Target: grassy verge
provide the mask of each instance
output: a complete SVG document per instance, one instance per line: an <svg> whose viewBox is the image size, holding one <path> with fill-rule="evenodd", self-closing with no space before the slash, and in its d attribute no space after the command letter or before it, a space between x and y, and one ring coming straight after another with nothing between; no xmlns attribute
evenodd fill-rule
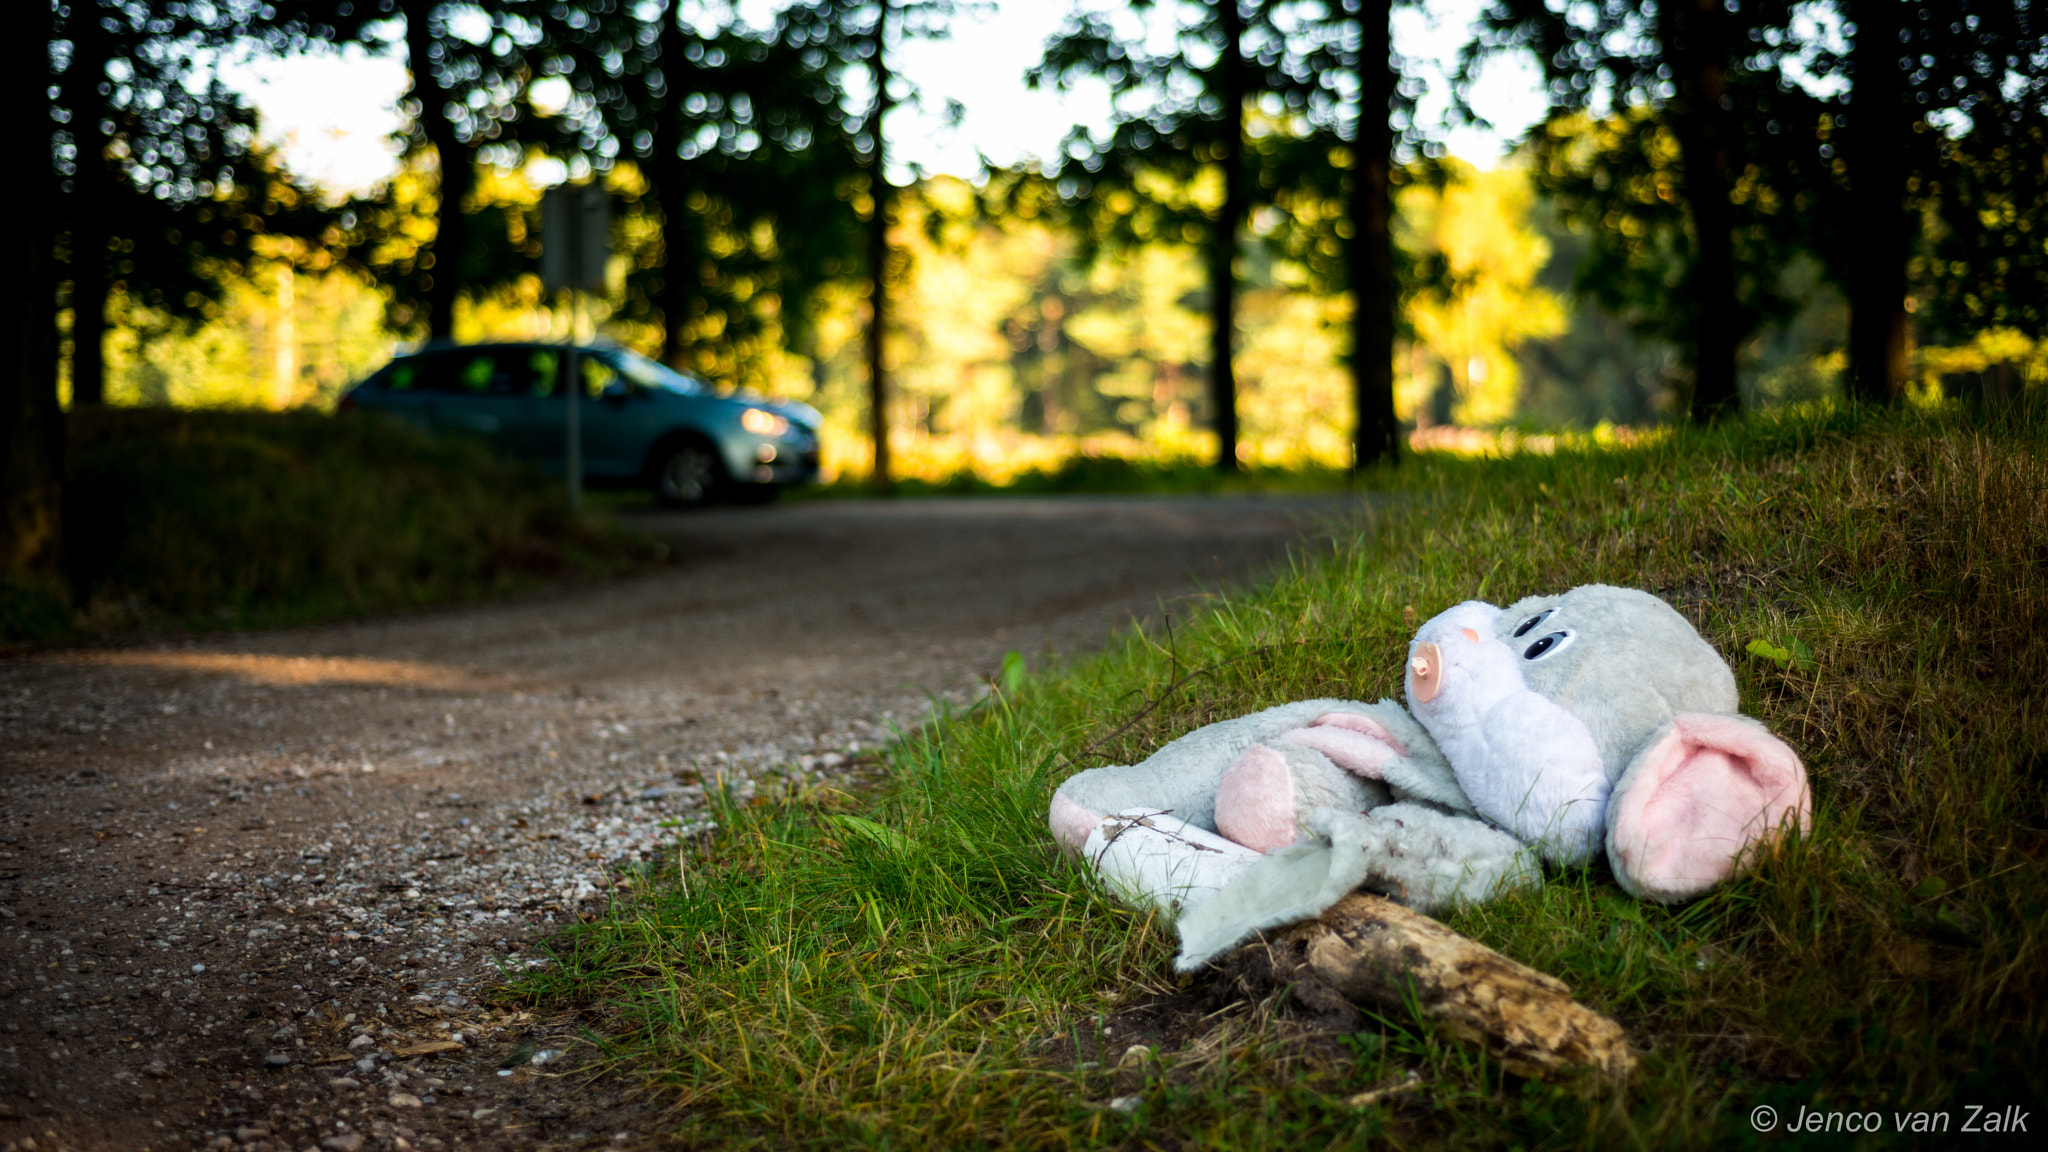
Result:
<svg viewBox="0 0 2048 1152"><path fill-rule="evenodd" d="M500 593L552 577L615 571L648 558L647 545L569 517L556 487L471 442L433 438L382 420L289 413L110 409L70 414L65 511L69 597L0 588L0 640L43 640L164 628L221 628L296 623Z"/></svg>
<svg viewBox="0 0 2048 1152"><path fill-rule="evenodd" d="M1717 1147L1758 1142L1751 1109L1818 1110L1945 1111L1955 1133L1971 1107L2027 1106L2042 1095L2048 964L2048 421L1990 427L1921 417L1818 413L1759 421L1634 447L1484 461L1421 458L1382 483L1407 490L1353 541L1163 637L1135 636L1106 656L1022 684L905 742L877 796L801 795L723 812L716 840L692 846L607 917L559 940L561 965L512 989L526 998L609 1003L617 1063L678 1103L677 1128L689 1143L748 1146L1367 1146ZM1816 785L1816 831L1748 876L1680 909L1634 903L1600 869L1554 874L1548 886L1454 917L1454 927L1565 980L1648 1050L1643 1076L1625 1092L1590 1096L1512 1077L1473 1050L1401 1015L1345 1037L1316 1034L1284 1001L1233 1003L1204 980L1171 978L1172 927L1103 899L1052 850L1042 819L1051 786L1078 766L1129 761L1192 726L1293 698L1391 695L1415 623L1461 598L1508 599L1593 581L1643 586L1670 598L1733 662L1749 710L1803 752ZM1413 1073L1418 1084L1366 1107L1345 1098ZM1116 729L1189 669L1207 669L1122 732Z"/></svg>

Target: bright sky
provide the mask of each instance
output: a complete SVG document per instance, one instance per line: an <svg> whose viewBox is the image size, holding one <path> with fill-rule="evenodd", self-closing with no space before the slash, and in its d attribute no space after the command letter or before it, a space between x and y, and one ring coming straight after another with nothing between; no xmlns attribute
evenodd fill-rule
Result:
<svg viewBox="0 0 2048 1152"><path fill-rule="evenodd" d="M906 106L893 114L887 127L898 180L908 178L912 163L929 172L973 176L983 154L998 164L1052 156L1073 123L1105 124L1110 110L1105 89L1089 86L1070 93L1029 92L1022 78L1068 10L1060 0L1000 0L989 11L956 19L950 40L906 44L894 60L898 71L922 88L928 111ZM354 51L250 62L232 67L227 78L257 104L268 137L280 145L291 169L336 191L366 191L391 173L395 164L390 139L401 123L395 105L408 83L402 59ZM1431 86L1421 108L1425 124L1441 118L1449 102L1445 76L1485 0L1425 0L1421 10L1401 10L1394 21L1395 50L1423 68ZM1480 76L1473 99L1480 112L1502 126L1506 135L1459 127L1447 135L1451 152L1483 165L1495 162L1543 108L1536 64L1500 63ZM945 126L941 113L949 97L965 106L965 119L956 127ZM771 0L743 0L743 11L773 6Z"/></svg>

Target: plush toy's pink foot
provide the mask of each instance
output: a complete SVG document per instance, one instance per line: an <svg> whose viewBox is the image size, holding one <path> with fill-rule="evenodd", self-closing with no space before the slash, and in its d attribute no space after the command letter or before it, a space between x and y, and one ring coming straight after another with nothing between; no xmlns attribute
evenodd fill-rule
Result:
<svg viewBox="0 0 2048 1152"><path fill-rule="evenodd" d="M1292 730L1281 736L1282 740L1321 752L1342 769L1365 779L1382 779L1384 766L1395 758L1407 755L1407 750L1385 727L1368 717L1357 713L1327 713L1316 719L1310 727Z"/></svg>
<svg viewBox="0 0 2048 1152"><path fill-rule="evenodd" d="M1237 843L1262 853L1292 844L1296 837L1294 784L1290 770L1283 756L1267 747L1255 745L1246 749L1222 777L1216 800L1217 831Z"/></svg>
<svg viewBox="0 0 2048 1152"><path fill-rule="evenodd" d="M1788 828L1810 828L1811 796L1803 766L1794 752L1759 724L1739 716L1689 712L1675 717L1671 728L1631 764L1626 790L1618 794L1610 818L1609 849L1617 871L1640 896L1669 903L1700 895L1741 866L1753 845L1774 840Z"/></svg>
<svg viewBox="0 0 2048 1152"><path fill-rule="evenodd" d="M1104 817L1088 810L1067 797L1064 793L1056 792L1050 806L1049 825L1058 843L1067 851L1076 853L1080 852L1089 835Z"/></svg>

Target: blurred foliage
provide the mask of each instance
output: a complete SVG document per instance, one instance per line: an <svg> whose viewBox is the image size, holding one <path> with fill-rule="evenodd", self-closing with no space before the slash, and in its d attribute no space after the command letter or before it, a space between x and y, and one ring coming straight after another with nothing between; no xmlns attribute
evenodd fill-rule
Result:
<svg viewBox="0 0 2048 1152"><path fill-rule="evenodd" d="M1813 258L1836 287L1846 289L1858 236L1848 207L1854 138L1849 112L1855 86L1851 55L1856 13L1863 5L1896 4L1905 22L1899 52L1914 118L1903 141L1909 196L1926 218L1911 266L1914 306L1927 343L1966 342L1977 329L2002 325L2048 335L2048 44L2048 16L2034 0L1961 0L1938 5L1866 0L1826 7L1787 0L1747 0L1724 8L1729 27L1724 107L1733 121L1732 235L1743 329L1751 333L1796 311L1781 273L1801 255ZM1688 330L1694 305L1687 288L1697 245L1685 217L1686 182L1670 117L1671 69L1657 43L1658 7L1643 0L1596 0L1562 7L1542 0L1494 0L1467 55L1467 67L1501 53L1528 52L1544 69L1553 111L1530 136L1538 187L1589 240L1576 288L1642 333L1670 341Z"/></svg>
<svg viewBox="0 0 2048 1152"><path fill-rule="evenodd" d="M606 336L728 384L811 400L827 413L831 459L845 469L864 458L864 368L867 104L861 5L800 3L755 26L694 0L594 6L503 0L474 21L440 5L438 73L479 164L467 200L455 337L562 338L569 326L538 285L540 187L563 177L602 181L614 196L613 290L600 325ZM991 171L980 188L937 177L903 190L890 236L892 424L914 471L1032 467L1056 450L1173 458L1210 445L1204 244L1223 189L1210 155L1218 112L1199 81L1214 14L1192 13L1182 43L1156 58L1100 5L1080 8L1038 78L1099 73L1136 96L1161 76L1181 78L1055 172ZM1497 7L1482 52L1521 42L1544 54L1561 112L1536 130L1525 156L1486 173L1440 157L1413 117L1421 80L1405 77L1392 113L1406 163L1395 167L1403 308L1395 386L1408 423L1638 425L1666 419L1685 382L1679 359L1691 242L1654 39L1622 0L1585 8L1601 18L1553 41L1507 35L1522 4ZM435 159L416 147L376 194L328 207L253 150L225 183L150 186L158 206L233 232L234 245L185 233L205 290L175 298L160 259L120 248L108 300L110 396L124 405L321 406L419 328L411 304L438 228ZM1239 247L1239 405L1250 460L1337 462L1346 450L1348 316L1343 265L1356 3L1247 5L1249 218ZM1749 334L1743 345L1743 395L1763 404L1818 398L1838 389L1844 309L1832 205L1840 193L1839 100L1777 83L1796 64L1841 89L1847 57L1826 27L1793 35L1782 5L1744 5L1753 51L1730 96L1744 131L1736 252ZM2008 331L2037 346L2044 173L2033 71L1991 58L1914 78L1934 104L1922 148L1927 241L1915 264L1925 389L1969 390L2008 368L2024 388L2030 353L1984 362L1983 331ZM381 44L392 39L397 0L340 7L307 1L220 11L269 50L313 50L314 37ZM2023 42L2033 18L2025 6L1974 31L1998 52ZM248 131L247 111L226 97L206 110L231 137ZM1959 32L1915 24L1940 61L1961 52ZM128 128L138 164L155 129L145 116ZM154 44L201 43L173 21ZM146 91L114 88L109 100L148 103ZM1991 98L1985 76L2025 80Z"/></svg>
<svg viewBox="0 0 2048 1152"><path fill-rule="evenodd" d="M1397 411L1409 422L1498 425L1516 414L1522 382L1515 351L1525 341L1562 334L1566 326L1562 299L1535 281L1552 254L1549 243L1532 225L1533 195L1525 172L1518 167L1481 172L1451 161L1448 180L1409 184L1398 200L1403 249L1441 269L1439 275L1410 303L1409 314L1417 343L1430 348L1444 367L1444 380L1429 380L1411 371L1407 394L1397 393ZM1436 396L1448 384L1450 396Z"/></svg>
<svg viewBox="0 0 2048 1152"><path fill-rule="evenodd" d="M146 628L248 626L330 618L480 596L562 576L611 572L652 559L647 545L566 516L557 486L462 439L433 439L385 420L312 413L188 412L107 408L71 414L65 516L74 613L0 592L0 639Z"/></svg>
<svg viewBox="0 0 2048 1152"><path fill-rule="evenodd" d="M100 353L107 301L114 294L139 302L158 315L187 320L208 314L266 237L328 238L334 221L311 191L294 183L257 140L253 110L203 64L250 40L280 48L296 43L289 19L266 5L81 0L52 10L49 104L31 115L30 157L41 151L50 167L31 170L27 178L55 184L57 216L50 234L63 269L64 297L73 311L72 386L85 401L98 402L105 386ZM56 292L58 283L38 283L31 290Z"/></svg>
<svg viewBox="0 0 2048 1152"><path fill-rule="evenodd" d="M384 325L384 296L360 275L334 267L318 273L301 273L290 259L253 260L240 274L223 278L219 299L208 322L196 323L165 315L119 293L108 303L111 324L107 344L107 401L115 405L178 408L331 406L344 388L381 365L389 356L392 341Z"/></svg>
<svg viewBox="0 0 2048 1152"><path fill-rule="evenodd" d="M1095 255L1038 196L1043 178L1010 172L981 187L933 176L903 191L891 235L898 301L890 343L894 445L905 475L930 482L965 468L997 480L1075 453L1168 460L1213 451L1207 428L1205 274L1198 244L1161 242ZM1573 273L1589 240L1532 190L1525 164L1483 171L1445 160L1416 164L1397 198L1397 244L1411 276L1395 375L1400 415L1409 423L1639 424L1667 417L1676 369L1670 344L1636 334L1594 302L1570 303ZM396 336L376 323L382 292L348 266L295 274L293 346L281 350L280 259L231 284L220 317L205 325L168 329L122 303L108 352L117 403L269 407L332 403L337 380L360 378L393 348ZM1318 279L1268 215L1246 235L1239 323L1240 410L1248 464L1334 466L1348 459L1347 297ZM778 309L768 308L755 331L706 344L697 370L713 381L810 401L826 413L828 472L865 468L864 298L856 281L830 281L811 302L805 355L794 350ZM1783 289L1802 319L1755 337L1746 381L1762 402L1803 399L1831 389L1840 335L1840 300L1802 264ZM563 338L567 317L544 297L531 261L465 296L455 319L460 340ZM540 194L522 170L480 170L475 218L493 220L510 249L533 243ZM661 239L651 221L625 208L617 219L614 285L659 259ZM623 305L600 324L605 336L653 356L663 349L661 324ZM605 179L622 203L647 194L636 164L617 164ZM399 173L397 197L420 178L410 166ZM279 376L280 352L291 362L293 383Z"/></svg>

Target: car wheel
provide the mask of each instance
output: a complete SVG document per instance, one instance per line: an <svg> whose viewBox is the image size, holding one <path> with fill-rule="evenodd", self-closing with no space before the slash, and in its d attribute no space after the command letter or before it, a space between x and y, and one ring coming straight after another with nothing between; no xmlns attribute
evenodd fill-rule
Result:
<svg viewBox="0 0 2048 1152"><path fill-rule="evenodd" d="M666 446L657 458L654 474L654 493L661 503L677 507L700 507L715 501L724 485L724 469L714 450L700 441L686 440Z"/></svg>

